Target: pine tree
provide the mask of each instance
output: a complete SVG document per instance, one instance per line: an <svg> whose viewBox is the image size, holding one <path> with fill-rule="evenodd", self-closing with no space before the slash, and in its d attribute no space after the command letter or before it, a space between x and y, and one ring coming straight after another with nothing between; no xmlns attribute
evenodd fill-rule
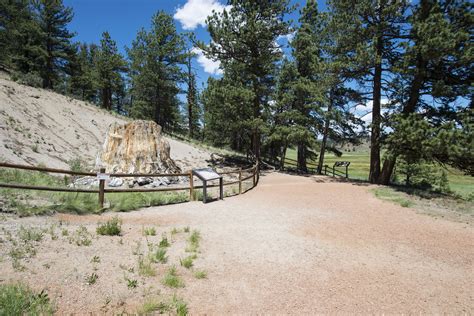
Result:
<svg viewBox="0 0 474 316"><path fill-rule="evenodd" d="M164 128L176 128L180 122L179 103L177 96L180 90L177 84L184 81L185 75L179 66L186 64L187 56L184 39L177 32L172 17L164 11L160 11L153 16L150 32L143 29L139 31L136 38L127 52L130 62L131 93L133 98L133 102L130 109L130 114L134 117L153 119Z"/></svg>
<svg viewBox="0 0 474 316"><path fill-rule="evenodd" d="M43 53L43 58L40 71L40 74L43 80L43 88L52 89L59 78L60 73L64 71L64 66L67 60L71 46L70 40L74 35L67 30L67 24L72 21L73 16L72 9L64 6L62 0L40 0L35 3L38 16L38 20L41 32L41 38Z"/></svg>
<svg viewBox="0 0 474 316"><path fill-rule="evenodd" d="M309 158L315 158L315 154L311 151L311 147L314 143L317 135L318 127L322 125L320 108L321 104L321 83L322 75L320 67L321 59L321 45L318 45L318 38L322 30L321 20L317 8L317 3L313 0L309 0L300 13L300 26L297 30L294 39L291 43L298 73L297 80L294 85L295 101L296 111L293 119L296 125L300 125L301 129L300 138L297 145L297 157L298 171L307 172L306 160Z"/></svg>
<svg viewBox="0 0 474 316"><path fill-rule="evenodd" d="M101 92L102 107L108 110L112 110L113 104L113 98L115 95L123 90L124 80L121 74L126 71L126 66L122 56L118 52L115 41L111 39L110 35L107 31L102 34L101 45L98 53L97 60L98 86Z"/></svg>
<svg viewBox="0 0 474 316"><path fill-rule="evenodd" d="M187 68L188 72L187 83L188 87L187 92L187 108L188 130L188 134L190 138L196 137L200 127L200 119L201 113L199 105L199 94L197 90L196 83L196 76L192 69L192 63L191 63L193 55L191 52L188 52L188 59Z"/></svg>
<svg viewBox="0 0 474 316"><path fill-rule="evenodd" d="M0 53L0 66L6 67L24 74L38 74L42 53L40 37L41 32L32 7L29 0L6 0L0 2Z"/></svg>
<svg viewBox="0 0 474 316"><path fill-rule="evenodd" d="M382 121L381 110L381 103L382 95L386 88L383 84L387 74L392 69L393 61L399 57L400 41L400 27L404 21L405 17L406 2L402 0L391 1L387 0L376 1L372 0L353 1L343 0L332 0L329 6L332 17L332 27L335 31L338 54L346 57L347 66L347 72L352 73L354 79L358 80L367 91L372 103L371 144L369 181L374 183L379 181L380 173L381 125Z"/></svg>
<svg viewBox="0 0 474 316"><path fill-rule="evenodd" d="M469 32L472 27L473 16L472 9L473 5L465 1L435 1L423 0L412 7L412 13L407 19L409 26L406 32L405 51L397 63L396 79L392 82L393 90L391 96L398 106L393 110L406 116L418 112L423 108L424 117L428 119L432 127L443 125L447 122L459 124L466 127L459 115L468 106L454 106L460 98L472 98L472 90L469 83L473 80L472 64L474 60L470 40L471 36ZM391 149L389 144L379 183L389 184L395 166L398 151ZM450 161L448 154L439 161ZM404 144L409 147L416 147L416 144ZM450 128L458 134L458 129ZM465 155L467 162L470 155Z"/></svg>
<svg viewBox="0 0 474 316"><path fill-rule="evenodd" d="M235 84L238 89L244 87L253 94L251 105L252 116L245 122L251 133L251 141L252 153L258 161L261 155L261 136L266 124L261 115L267 107L271 97L276 67L275 63L281 58L282 53L275 43L278 36L289 34L289 22L284 20L285 15L291 11L287 0L271 1L230 0L228 4L232 7L220 13L215 12L207 20L208 29L212 40L209 45L199 44L207 56L220 61L225 73L229 67L239 68L240 72L233 80L241 81L232 83L230 87Z"/></svg>

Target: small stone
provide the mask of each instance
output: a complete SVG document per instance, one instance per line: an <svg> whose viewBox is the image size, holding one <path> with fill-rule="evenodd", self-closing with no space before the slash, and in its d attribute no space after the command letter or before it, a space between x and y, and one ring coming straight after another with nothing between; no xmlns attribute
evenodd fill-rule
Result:
<svg viewBox="0 0 474 316"><path fill-rule="evenodd" d="M122 186L124 181L122 180L124 179L118 178L112 178L108 184L108 186L113 187L118 187Z"/></svg>

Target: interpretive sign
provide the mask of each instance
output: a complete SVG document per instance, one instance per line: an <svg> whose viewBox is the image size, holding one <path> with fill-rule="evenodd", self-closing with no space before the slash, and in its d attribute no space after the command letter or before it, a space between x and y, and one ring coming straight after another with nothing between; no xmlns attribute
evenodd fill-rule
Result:
<svg viewBox="0 0 474 316"><path fill-rule="evenodd" d="M203 183L203 203L207 203L207 181L218 180L219 180L220 194L220 199L223 199L223 180L222 176L217 173L216 171L211 168L202 168L198 169L193 169L193 174L197 176Z"/></svg>

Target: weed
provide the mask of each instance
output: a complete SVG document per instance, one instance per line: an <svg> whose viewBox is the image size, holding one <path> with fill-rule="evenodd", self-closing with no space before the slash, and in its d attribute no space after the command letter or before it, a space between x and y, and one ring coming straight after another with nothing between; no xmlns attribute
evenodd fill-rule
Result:
<svg viewBox="0 0 474 316"><path fill-rule="evenodd" d="M188 239L188 245L185 250L187 252L198 252L200 240L201 238L200 233L196 230L194 230L191 234Z"/></svg>
<svg viewBox="0 0 474 316"><path fill-rule="evenodd" d="M165 248L170 246L170 244L168 240L166 235L164 233L162 236L161 242L160 240L159 247L161 248Z"/></svg>
<svg viewBox="0 0 474 316"><path fill-rule="evenodd" d="M144 276L154 276L156 275L156 271L154 269L152 265L152 261L148 258L146 258L141 255L140 254L138 261L138 271L139 275Z"/></svg>
<svg viewBox="0 0 474 316"><path fill-rule="evenodd" d="M171 303L174 307L177 315L180 316L184 316L188 314L188 310L187 305L183 300L178 298L174 295Z"/></svg>
<svg viewBox="0 0 474 316"><path fill-rule="evenodd" d="M180 232L177 228L173 228L171 231L171 234L174 235L179 233Z"/></svg>
<svg viewBox="0 0 474 316"><path fill-rule="evenodd" d="M63 228L61 232L61 235L64 236L68 236L69 235L69 231L65 228Z"/></svg>
<svg viewBox="0 0 474 316"><path fill-rule="evenodd" d="M185 233L189 233L190 231L190 227L188 226L183 229Z"/></svg>
<svg viewBox="0 0 474 316"><path fill-rule="evenodd" d="M146 315L153 314L153 312L157 312L160 314L164 314L164 313L169 311L171 307L167 304L156 299L152 298L148 298L148 300L147 298L140 309L139 308L138 314L140 315L144 314Z"/></svg>
<svg viewBox="0 0 474 316"><path fill-rule="evenodd" d="M199 271L195 271L194 274L195 278L199 279L203 279L207 278L207 272L203 270L197 270Z"/></svg>
<svg viewBox="0 0 474 316"><path fill-rule="evenodd" d="M48 229L47 231L51 237L52 240L56 240L58 239L58 235L57 237L55 230L56 226L53 224L51 224Z"/></svg>
<svg viewBox="0 0 474 316"><path fill-rule="evenodd" d="M81 225L74 233L74 234L69 237L69 243L73 243L77 245L78 246L90 246L92 243L92 236L89 232L85 226Z"/></svg>
<svg viewBox="0 0 474 316"><path fill-rule="evenodd" d="M153 227L148 227L143 229L143 234L146 236L155 236L156 234L156 229Z"/></svg>
<svg viewBox="0 0 474 316"><path fill-rule="evenodd" d="M100 263L100 257L96 255L91 259L91 263Z"/></svg>
<svg viewBox="0 0 474 316"><path fill-rule="evenodd" d="M96 230L97 234L102 235L115 236L120 234L121 232L121 220L116 216L111 219L106 222L107 223L99 224L99 225Z"/></svg>
<svg viewBox="0 0 474 316"><path fill-rule="evenodd" d="M17 284L0 284L0 315L52 315L54 311L47 293L44 290L39 293L35 293L25 285Z"/></svg>
<svg viewBox="0 0 474 316"><path fill-rule="evenodd" d="M141 242L139 241L135 241L135 247L132 251L132 254L135 255L142 255L141 244Z"/></svg>
<svg viewBox="0 0 474 316"><path fill-rule="evenodd" d="M163 248L159 248L155 251L150 253L149 256L151 260L152 261L156 263L166 263L168 259L167 255L166 257L167 250Z"/></svg>
<svg viewBox="0 0 474 316"><path fill-rule="evenodd" d="M19 239L25 242L33 241L38 242L42 240L43 236L43 231L32 227L28 228L21 226L19 230L18 235Z"/></svg>
<svg viewBox="0 0 474 316"><path fill-rule="evenodd" d="M163 279L162 278L162 283L166 286L173 288L177 288L184 287L184 283L179 277L177 274L177 271L175 266L171 266L167 271Z"/></svg>
<svg viewBox="0 0 474 316"><path fill-rule="evenodd" d="M86 277L86 282L88 285L92 285L95 284L98 278L98 276L95 272L91 274Z"/></svg>
<svg viewBox="0 0 474 316"><path fill-rule="evenodd" d="M186 269L190 269L193 265L193 260L197 257L195 256L189 256L183 259L180 259L180 262L181 266L185 267Z"/></svg>
<svg viewBox="0 0 474 316"><path fill-rule="evenodd" d="M125 276L126 283L127 281L127 286L129 289L133 289L138 287L138 281L135 279L130 279L126 277Z"/></svg>

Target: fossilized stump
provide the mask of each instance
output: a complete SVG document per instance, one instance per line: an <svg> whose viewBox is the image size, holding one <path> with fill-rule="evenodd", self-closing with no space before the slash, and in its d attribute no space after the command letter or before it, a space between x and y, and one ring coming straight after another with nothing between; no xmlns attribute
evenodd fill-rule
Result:
<svg viewBox="0 0 474 316"><path fill-rule="evenodd" d="M112 124L109 128L102 149L98 154L96 161L96 168L105 167L107 173L179 173L180 169L170 157L170 145L164 138L161 133L161 126L152 121L137 120L123 125L116 123Z"/></svg>

